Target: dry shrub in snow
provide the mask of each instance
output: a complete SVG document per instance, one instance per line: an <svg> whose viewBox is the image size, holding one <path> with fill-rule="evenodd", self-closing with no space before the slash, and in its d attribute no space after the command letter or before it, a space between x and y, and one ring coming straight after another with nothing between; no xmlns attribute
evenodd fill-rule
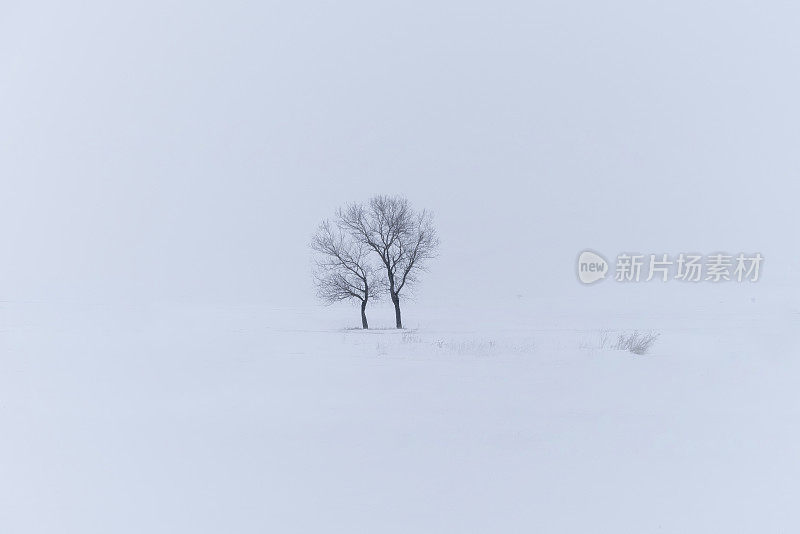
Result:
<svg viewBox="0 0 800 534"><path fill-rule="evenodd" d="M646 354L656 341L660 335L659 333L635 331L631 333L623 333L619 335L616 341L611 347L619 350L626 350L634 354L641 355Z"/></svg>

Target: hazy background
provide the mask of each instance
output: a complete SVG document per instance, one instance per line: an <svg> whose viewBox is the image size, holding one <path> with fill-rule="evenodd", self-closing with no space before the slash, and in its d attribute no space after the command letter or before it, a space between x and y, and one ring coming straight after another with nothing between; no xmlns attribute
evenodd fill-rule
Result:
<svg viewBox="0 0 800 534"><path fill-rule="evenodd" d="M619 252L761 252L766 258L759 288L702 284L691 291L795 293L798 270L796 227L800 135L799 6L790 2L136 2L132 3L4 1L0 5L0 300L178 300L285 305L313 303L307 242L317 223L342 203L380 193L400 193L436 213L443 247L419 297L433 301L650 291L641 284L625 288L613 282L581 288L574 275L575 256L587 246L612 257Z"/></svg>
<svg viewBox="0 0 800 534"><path fill-rule="evenodd" d="M796 234L800 168L800 4L772 2L569 2L204 2L200 1L60 2L0 0L0 530L16 534L238 533L597 532L630 533L799 532L800 350L800 256ZM436 213L442 246L414 302L403 301L404 330L359 330L356 310L316 308L308 243L319 221L341 204L378 193L401 194ZM613 260L617 253L761 252L766 260L758 284L600 283L586 288L576 280L576 255L588 247ZM645 358L610 348L607 343L638 329L662 334ZM369 304L371 327L393 326L392 310Z"/></svg>

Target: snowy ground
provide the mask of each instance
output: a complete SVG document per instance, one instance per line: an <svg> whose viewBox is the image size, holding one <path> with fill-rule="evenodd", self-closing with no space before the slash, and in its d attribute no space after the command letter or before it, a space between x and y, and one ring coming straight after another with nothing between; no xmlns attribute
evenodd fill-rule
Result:
<svg viewBox="0 0 800 534"><path fill-rule="evenodd" d="M3 302L0 316L0 531L12 533L156 533L345 532L349 533L486 532L676 532L790 532L800 528L800 456L800 412L797 309L778 303L737 302L674 313L656 310L609 314L605 311L523 299L502 306L406 308L408 330L377 329L367 332L345 328L359 321L352 309L152 305L104 306ZM597 347L601 330L654 329L662 336L646 357ZM373 324L389 326L390 311L372 309Z"/></svg>

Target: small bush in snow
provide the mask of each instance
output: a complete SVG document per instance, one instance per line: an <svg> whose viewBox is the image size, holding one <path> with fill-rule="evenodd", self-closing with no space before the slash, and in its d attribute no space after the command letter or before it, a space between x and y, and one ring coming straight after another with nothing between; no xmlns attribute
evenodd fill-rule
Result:
<svg viewBox="0 0 800 534"><path fill-rule="evenodd" d="M421 337L415 334L411 331L403 331L401 339L402 343L406 344L415 343L421 343L422 341Z"/></svg>
<svg viewBox="0 0 800 534"><path fill-rule="evenodd" d="M611 347L619 350L626 350L637 355L642 355L646 354L659 337L660 333L635 331L627 334L624 333L619 335L616 341ZM603 347L608 343L607 338L601 339Z"/></svg>

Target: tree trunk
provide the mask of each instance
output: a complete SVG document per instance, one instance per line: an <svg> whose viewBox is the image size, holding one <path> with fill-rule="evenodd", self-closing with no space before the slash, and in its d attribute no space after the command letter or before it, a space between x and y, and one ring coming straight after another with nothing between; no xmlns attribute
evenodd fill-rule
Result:
<svg viewBox="0 0 800 534"><path fill-rule="evenodd" d="M361 313L362 327L363 329L367 329L369 328L365 311L367 303L367 301L362 301L361 304Z"/></svg>
<svg viewBox="0 0 800 534"><path fill-rule="evenodd" d="M392 293L391 298L394 305L395 310L396 322L396 328L401 329L403 328L402 323L399 297L396 293Z"/></svg>

